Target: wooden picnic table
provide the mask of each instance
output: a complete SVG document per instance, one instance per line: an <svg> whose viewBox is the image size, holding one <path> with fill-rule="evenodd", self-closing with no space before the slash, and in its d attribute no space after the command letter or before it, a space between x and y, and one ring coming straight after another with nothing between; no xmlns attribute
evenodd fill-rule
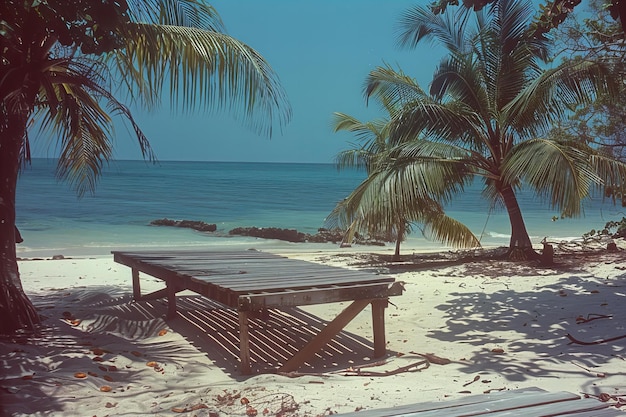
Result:
<svg viewBox="0 0 626 417"><path fill-rule="evenodd" d="M594 398L583 398L579 395L564 391L558 392L550 392L537 388L528 388L477 395L470 395L447 401L415 403L396 407L367 410L344 414L338 414L337 417L454 417L476 416L501 417L507 416L514 417L549 417L553 416L570 417L613 417L626 416L624 412Z"/></svg>
<svg viewBox="0 0 626 417"><path fill-rule="evenodd" d="M368 305L372 305L372 319L374 346L374 357L382 357L386 352L384 313L389 297L403 294L403 286L392 277L298 260L255 250L240 251L113 251L114 261L130 267L132 271L133 295L135 300L153 299L166 297L168 301L168 319L176 316L176 292L189 290L237 310L239 317L239 343L240 371L244 374L250 374L249 313L271 308L277 309L307 305L348 301L353 302L330 322L302 349L279 368L279 372L288 372L296 370L322 348ZM140 272L165 281L164 289L145 295L141 295Z"/></svg>

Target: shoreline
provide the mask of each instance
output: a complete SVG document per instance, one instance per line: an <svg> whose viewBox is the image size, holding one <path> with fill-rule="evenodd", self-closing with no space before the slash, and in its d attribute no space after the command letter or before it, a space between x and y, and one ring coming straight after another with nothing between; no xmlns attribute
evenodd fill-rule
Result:
<svg viewBox="0 0 626 417"><path fill-rule="evenodd" d="M267 373L243 377L236 372L236 348L204 337L205 319L192 315L186 320L163 321L166 301L132 303L131 269L114 262L110 254L81 257L68 253L56 261L20 260L19 265L25 290L45 318L45 330L35 336L23 336L0 340L0 353L6 372L0 379L0 397L9 415L45 415L49 416L173 414L188 416L242 416L247 412L241 398L272 416L292 406L289 417L311 417L427 401L442 401L471 394L532 387L597 396L608 393L612 399L626 397L626 348L624 340L587 346L571 343L567 335L583 341L598 340L626 334L622 289L626 284L624 243L618 252L597 251L586 256L567 255L568 260L550 268L478 257L475 261L417 264L418 259L446 258L460 253L433 247L431 252L403 250L404 262L389 264L379 258L393 254L393 248L352 247L335 249L276 247L270 252L331 265L379 271L405 283L405 294L393 298L386 314L388 356L381 362L368 357L372 315L362 312L345 330L344 341L352 353L340 357L323 355L299 374L290 376ZM331 320L346 306L342 303L307 306L297 310L298 317L308 323ZM142 279L144 291L161 288L158 280ZM197 295L182 294L192 307L202 305ZM375 364L362 369L373 374L354 375L347 370ZM65 317L68 312L78 322L74 326ZM410 367L428 358L427 365ZM155 361L158 369L145 365ZM81 371L86 378L74 377Z"/></svg>

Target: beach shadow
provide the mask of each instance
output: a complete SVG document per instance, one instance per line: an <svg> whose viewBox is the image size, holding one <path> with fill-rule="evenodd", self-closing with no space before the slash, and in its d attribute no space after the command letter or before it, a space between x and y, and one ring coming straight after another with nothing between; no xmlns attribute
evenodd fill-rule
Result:
<svg viewBox="0 0 626 417"><path fill-rule="evenodd" d="M135 302L127 289L106 286L58 290L56 296L33 297L33 301L43 316L49 318L48 323L69 315L79 320L84 333L78 334L89 344L90 335L98 335L99 343L115 344L120 335L141 349L144 338L152 338L164 329L169 327L188 341L189 347L204 355L216 366L233 379L246 379L239 373L239 318L236 310L199 295L178 295L177 300L178 318L165 320L167 312L167 301L163 299ZM253 373L272 373L306 345L328 322L299 308L270 309L264 317L250 318L249 327L251 364ZM373 342L365 337L343 330L331 342L297 370L303 373L320 373L343 369L372 362ZM185 358L172 356L176 346L152 341L146 360L171 363L183 363ZM368 307L361 314L371 314Z"/></svg>
<svg viewBox="0 0 626 417"><path fill-rule="evenodd" d="M167 320L167 325L173 330L181 335L193 346L208 357L212 362L233 379L240 380L248 377L240 375L239 366L239 317L237 311L214 301L198 295L177 296L178 317ZM328 322L297 308L270 309L263 318L249 318L250 352L252 373L273 373L298 351L300 351ZM326 347L316 353L313 359L301 366L298 371L304 373L319 373L344 369L372 361L373 343L365 338L342 330ZM108 318L128 315L127 319L142 314L145 318L153 320L165 317L167 310L167 302L163 300L124 303L111 307L115 310ZM97 325L103 329L111 326L103 318ZM153 352L152 357L159 359Z"/></svg>
<svg viewBox="0 0 626 417"><path fill-rule="evenodd" d="M51 290L50 294L30 296L42 317L42 326L35 332L0 337L0 363L2 367L0 378L0 415L30 415L31 410L37 410L39 415L92 415L89 409L72 410L72 403L87 404L111 404L111 409L126 399L132 400L145 387L146 375L155 375L157 370L163 378L181 372L184 366L192 362L197 369L194 359L201 355L196 349L171 338L158 336L168 326L163 319L152 316L149 308L144 309L132 302L126 291L114 286ZM154 389L154 398L167 398L169 391ZM160 367L148 367L147 363L157 361Z"/></svg>
<svg viewBox="0 0 626 417"><path fill-rule="evenodd" d="M576 340L588 343L626 334L626 312L623 307L626 300L626 275L610 279L595 276L575 274L549 285L541 285L541 276L537 276L537 283L532 291L521 292L505 289L492 293L471 291L451 293L449 301L436 307L444 313L446 318L445 327L428 331L427 336L446 342L468 344L478 347L473 355L460 361L461 369L469 374L482 372L499 374L512 382L531 381L536 378L565 378L569 376L589 376L589 393L595 390L594 383L605 374L626 378L626 369L607 369L606 365L617 357L625 361L626 338L607 343L587 345L572 342L568 335ZM529 352L533 353L532 360L519 360L517 355ZM516 336L511 336L510 331L515 331Z"/></svg>

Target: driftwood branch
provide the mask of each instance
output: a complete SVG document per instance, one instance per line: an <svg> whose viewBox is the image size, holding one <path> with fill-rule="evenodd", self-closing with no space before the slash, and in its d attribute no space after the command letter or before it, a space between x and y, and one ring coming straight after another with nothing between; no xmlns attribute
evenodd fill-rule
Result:
<svg viewBox="0 0 626 417"><path fill-rule="evenodd" d="M623 335L610 338L606 339L602 339L590 342L587 342L579 340L574 337L570 334L567 334L566 337L571 341L570 344L575 343L573 344L588 345L595 345L599 344L608 343L625 338L626 338L626 335Z"/></svg>
<svg viewBox="0 0 626 417"><path fill-rule="evenodd" d="M389 376L398 374L404 372L420 371L429 367L430 363L426 360L422 360L414 363L391 370L385 371L366 371L362 368L373 366L371 364L365 366L348 368L337 372L333 372L333 374L340 374L344 376ZM279 372L278 374L284 376L289 377L314 376L320 376L318 377L328 376L328 373ZM382 365L386 363L386 361L382 361L378 364ZM423 365L426 365L422 368L419 368Z"/></svg>

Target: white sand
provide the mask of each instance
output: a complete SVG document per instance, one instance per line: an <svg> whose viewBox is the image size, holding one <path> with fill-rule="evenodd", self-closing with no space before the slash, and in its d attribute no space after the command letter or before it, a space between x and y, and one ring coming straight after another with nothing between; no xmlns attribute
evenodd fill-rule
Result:
<svg viewBox="0 0 626 417"><path fill-rule="evenodd" d="M0 403L7 415L74 416L139 416L144 415L245 416L247 407L258 409L258 415L317 416L427 401L437 401L484 392L530 387L598 396L603 393L626 398L626 338L594 345L571 344L567 334L585 342L626 335L626 252L571 259L551 269L496 261L473 262L417 269L413 264L396 265L390 272L383 266L356 265L370 249L362 247L363 255L344 256L338 250L311 253L301 250L286 256L330 264L389 272L405 285L405 295L391 298L386 320L388 355L384 364L361 369L374 375L358 375L346 369L376 362L369 357L371 344L358 346L364 339L371 340L371 316L367 308L345 330L336 350L322 355L300 371L307 374L291 377L267 373L244 377L237 372L237 345L230 336L208 337L215 320L227 329L233 316L217 311L213 317L198 312L204 301L190 293L182 294L184 317L166 322L162 317L166 310L165 300L132 303L131 269L113 262L112 256L55 260L20 260L20 269L24 288L45 317L44 330L36 336L0 339ZM340 303L305 307L296 314L304 327L335 317L347 304ZM271 324L259 324L257 331L274 335L274 342L281 343L279 329ZM160 281L142 275L143 292L162 288ZM424 362L424 354L434 354L430 362ZM437 358L449 359L450 363L438 364ZM74 377L81 371L86 378ZM254 363L256 370L264 364Z"/></svg>

